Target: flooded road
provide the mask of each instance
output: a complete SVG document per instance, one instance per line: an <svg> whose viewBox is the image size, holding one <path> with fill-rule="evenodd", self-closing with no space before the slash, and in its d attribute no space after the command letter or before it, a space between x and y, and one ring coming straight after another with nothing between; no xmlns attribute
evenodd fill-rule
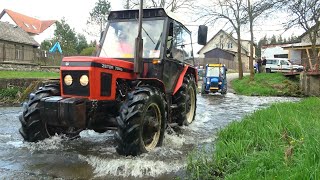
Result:
<svg viewBox="0 0 320 180"><path fill-rule="evenodd" d="M115 142L113 136L113 131L100 134L88 130L81 132L79 139L71 140L67 140L59 136L55 136L38 143L25 143L18 132L20 125L18 116L21 111L21 107L14 107L0 108L0 179L53 179L57 178L64 179L172 179L177 176L182 177L185 175L186 160L187 155L193 148L211 143L215 139L214 135L220 127L222 128L232 121L239 120L246 115L251 113L258 109L268 107L272 102L295 101L300 100L296 98L270 97L253 97L241 96L230 93L224 96L218 94L202 96L198 95L196 120L189 126L182 128L179 134L173 133L165 135L163 146L158 148L153 152L136 157L124 157L117 154L115 148Z"/></svg>

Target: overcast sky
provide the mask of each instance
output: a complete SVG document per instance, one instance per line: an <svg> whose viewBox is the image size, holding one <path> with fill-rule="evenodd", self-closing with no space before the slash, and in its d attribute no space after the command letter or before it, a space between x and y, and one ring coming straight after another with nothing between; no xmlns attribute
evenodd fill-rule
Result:
<svg viewBox="0 0 320 180"><path fill-rule="evenodd" d="M64 17L69 25L76 30L77 33L87 34L83 31L86 27L86 23L89 17L89 13L93 8L98 0L0 0L0 12L4 9L8 9L33 17L43 20L60 20ZM273 34L277 34L278 35L283 33L283 31L279 25L281 21L285 20L287 18L284 16L282 17L278 17L272 20L263 21L255 26L255 40L257 41L265 35L270 36ZM108 0L111 4L112 10L116 10L123 9L122 0ZM218 25L214 27L209 27L210 34L209 32L208 40L217 32L224 26ZM297 36L301 35L303 31L295 29L284 33L283 36L287 37L293 34ZM193 33L194 39L196 39L197 26L190 26L188 28L195 33ZM243 29L243 39L249 39L248 29ZM179 17L184 18L185 23L191 24L195 23L187 21L191 19L184 14ZM92 40L88 35L88 41ZM198 49L199 47L194 48Z"/></svg>

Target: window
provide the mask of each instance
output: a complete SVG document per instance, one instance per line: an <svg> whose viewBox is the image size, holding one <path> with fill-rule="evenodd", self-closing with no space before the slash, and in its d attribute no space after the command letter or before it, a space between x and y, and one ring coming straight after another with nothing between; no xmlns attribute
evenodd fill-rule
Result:
<svg viewBox="0 0 320 180"><path fill-rule="evenodd" d="M35 29L38 29L33 25L32 24L33 29L37 30Z"/></svg>
<svg viewBox="0 0 320 180"><path fill-rule="evenodd" d="M23 46L17 45L15 45L15 59L18 60L23 60Z"/></svg>
<svg viewBox="0 0 320 180"><path fill-rule="evenodd" d="M134 49L135 39L137 36L138 22L134 20L135 21L111 22L108 28L105 41L102 47L100 57L122 58L134 58ZM161 43L164 20L143 20L142 26L143 28L142 32L143 44L144 42L143 49L143 58L160 58L160 50L162 42Z"/></svg>
<svg viewBox="0 0 320 180"><path fill-rule="evenodd" d="M173 45L172 54L173 58L178 60L180 61L184 61L188 63L193 63L192 45L191 40L191 33L178 23L174 23L173 32Z"/></svg>
<svg viewBox="0 0 320 180"><path fill-rule="evenodd" d="M232 42L229 42L227 45L228 49L234 48L233 47L233 46Z"/></svg>
<svg viewBox="0 0 320 180"><path fill-rule="evenodd" d="M29 28L31 27L27 24L28 23L23 22L26 27Z"/></svg>

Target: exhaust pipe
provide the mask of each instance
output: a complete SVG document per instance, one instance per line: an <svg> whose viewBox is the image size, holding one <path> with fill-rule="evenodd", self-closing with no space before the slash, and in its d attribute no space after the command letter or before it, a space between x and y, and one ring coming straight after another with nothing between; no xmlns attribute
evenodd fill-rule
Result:
<svg viewBox="0 0 320 180"><path fill-rule="evenodd" d="M134 72L137 73L138 77L142 77L141 76L143 72L143 61L142 57L143 53L143 41L141 33L142 32L142 28L143 10L143 0L140 0L139 16L138 27L138 35L135 40L135 44L134 61Z"/></svg>

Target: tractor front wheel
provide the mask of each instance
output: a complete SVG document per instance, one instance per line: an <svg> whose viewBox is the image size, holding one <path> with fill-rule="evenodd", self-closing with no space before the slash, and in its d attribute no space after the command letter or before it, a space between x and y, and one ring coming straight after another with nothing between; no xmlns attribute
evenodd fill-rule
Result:
<svg viewBox="0 0 320 180"><path fill-rule="evenodd" d="M167 115L167 104L165 99L165 95L157 89L153 87L145 85L145 86L138 87L133 91L128 94L125 101L120 108L120 114L117 118L118 126L118 130L115 135L118 145L116 149L119 154L124 155L131 155L135 156L153 150L157 146L161 146L163 140Z"/></svg>
<svg viewBox="0 0 320 180"><path fill-rule="evenodd" d="M41 99L46 97L53 96L59 96L60 94L59 84L50 84L39 88L35 93L31 93L29 97L29 101L23 104L23 114L19 115L19 119L21 123L21 127L19 131L25 141L31 142L35 142L40 141L51 136L55 135L55 133L60 134L65 134L69 137L73 138L78 136L79 132L72 130L68 129L68 131L64 128L59 127L55 127L47 125L43 119L41 119L40 112L40 108L39 104Z"/></svg>
<svg viewBox="0 0 320 180"><path fill-rule="evenodd" d="M176 122L181 126L182 125L188 125L192 123L195 117L196 111L196 85L194 77L191 75L186 75L184 78L182 86L180 88L173 98L173 104L177 104L177 108L176 108L174 113Z"/></svg>

